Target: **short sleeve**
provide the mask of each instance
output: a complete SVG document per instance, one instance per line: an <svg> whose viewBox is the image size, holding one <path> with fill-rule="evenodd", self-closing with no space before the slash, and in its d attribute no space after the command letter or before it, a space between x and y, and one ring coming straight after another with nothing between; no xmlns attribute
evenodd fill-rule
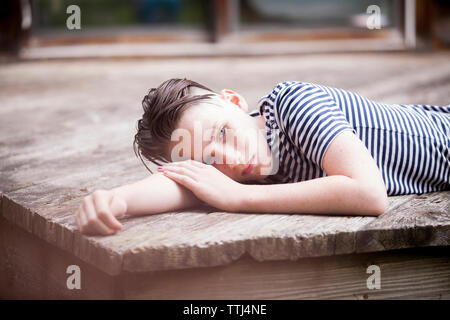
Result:
<svg viewBox="0 0 450 320"><path fill-rule="evenodd" d="M286 134L291 143L302 152L305 157L321 167L323 169L322 163L324 154L333 140L340 133L346 130L351 130L356 133L354 129L347 120L342 110L337 106L335 101L329 93L319 86L309 83L298 82L291 83L278 92L274 105L275 117L281 131Z"/></svg>

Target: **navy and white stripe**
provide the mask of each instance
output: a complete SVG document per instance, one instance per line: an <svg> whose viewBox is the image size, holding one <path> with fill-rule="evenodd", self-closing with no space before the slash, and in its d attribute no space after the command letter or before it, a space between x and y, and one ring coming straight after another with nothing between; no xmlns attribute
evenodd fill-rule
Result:
<svg viewBox="0 0 450 320"><path fill-rule="evenodd" d="M421 193L450 189L450 106L386 104L375 102L349 91L310 83L295 81L288 81L277 84L269 94L261 98L257 109L249 113L252 116L263 115L266 120L266 132L269 145L273 152L274 132L277 132L278 151L276 155L279 160L280 170L276 176L271 176L258 182L265 183L291 183L326 176L322 166L323 157L328 146L339 133L345 130L351 130L364 143L380 169L389 195Z"/></svg>

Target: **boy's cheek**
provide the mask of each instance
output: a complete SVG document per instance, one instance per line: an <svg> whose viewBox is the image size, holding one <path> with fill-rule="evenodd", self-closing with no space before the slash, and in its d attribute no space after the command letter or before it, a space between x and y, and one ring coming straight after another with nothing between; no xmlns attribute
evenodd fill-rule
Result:
<svg viewBox="0 0 450 320"><path fill-rule="evenodd" d="M214 164L213 166L218 170L230 178L238 182L239 178L234 171L224 164Z"/></svg>

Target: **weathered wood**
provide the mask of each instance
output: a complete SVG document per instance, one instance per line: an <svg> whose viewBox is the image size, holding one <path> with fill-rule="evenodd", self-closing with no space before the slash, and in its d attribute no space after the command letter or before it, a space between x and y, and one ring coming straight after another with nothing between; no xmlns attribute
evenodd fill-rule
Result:
<svg viewBox="0 0 450 320"><path fill-rule="evenodd" d="M117 276L110 276L106 274L66 252L35 237L3 218L0 219L0 297L11 299L218 299L450 299L450 258L447 248L442 247L390 251L303 259L299 261L270 261L258 262L246 255L230 265L205 268L134 273L125 272ZM381 271L381 290L369 290L365 284L369 275L366 271L369 265L378 265ZM66 272L68 265L78 265L81 271L81 290L68 290L66 283L69 276Z"/></svg>
<svg viewBox="0 0 450 320"><path fill-rule="evenodd" d="M259 261L285 260L426 246L448 246L450 242L450 192L389 198L390 210L380 217L226 213L207 207L180 213L169 213L123 219L124 229L119 234L109 237L87 237L76 231L73 215L83 197L98 188L110 188L143 178L147 173L135 156L131 147L136 121L141 114L140 100L149 87L153 87L170 77L186 76L217 89L233 86L254 106L259 97L267 93L277 82L287 80L303 80L353 90L377 101L399 103L424 103L441 105L450 103L450 69L448 53L414 55L403 54L309 55L299 57L169 60L34 62L5 65L0 69L0 191L3 195L0 205L1 216L36 237L67 252L110 275L125 273L225 265L247 255ZM223 77L211 77L210 70L227 70Z"/></svg>
<svg viewBox="0 0 450 320"><path fill-rule="evenodd" d="M259 262L246 255L231 264L216 267L134 273L125 272L116 276L110 276L61 249L47 243L0 217L0 297L11 299L203 299L413 299L450 299L450 256L447 247L422 248L302 259L298 261L267 261ZM66 272L68 265L76 265L81 268L80 279L81 289L68 290L66 282L69 276ZM370 265L377 265L380 269L381 289L369 290L366 284L369 275L366 268Z"/></svg>
<svg viewBox="0 0 450 320"><path fill-rule="evenodd" d="M448 245L450 238L450 192L445 192L441 193L431 193L411 197L410 200L403 205L392 210L386 215L382 215L364 227L358 234L359 238L357 252L379 251L384 250L397 249L405 247L419 247L429 245Z"/></svg>
<svg viewBox="0 0 450 320"><path fill-rule="evenodd" d="M110 274L118 274L121 270L132 271L141 271L221 265L236 260L246 252L259 261L288 259L293 260L304 257L375 251L420 246L448 244L449 202L450 192L429 195L415 196L407 196L408 201L402 204L398 204L404 197L391 197L390 200L394 207L379 218L367 217L314 216L302 215L222 213L204 211L162 214L150 216L128 218L120 236L104 237L85 237L74 231L72 239L69 232L64 233L65 227L74 230L73 222L59 223L51 222L45 240L67 250L72 249L75 255L88 262L98 266ZM6 197L3 202L3 211L10 212L13 217L30 216L31 212L13 204ZM426 206L416 208L416 213L411 211L410 201L415 206L424 202L421 198L434 197L436 207ZM424 210L435 210L428 215ZM76 210L76 204L73 202L72 210ZM22 221L21 226L27 225Z"/></svg>
<svg viewBox="0 0 450 320"><path fill-rule="evenodd" d="M436 248L400 250L372 253L344 255L302 259L298 261L271 261L257 262L247 256L229 265L207 268L201 268L140 273L126 273L121 276L124 297L134 299L298 299L356 299L360 300L373 299L450 299L450 256L446 247L434 247ZM368 272L367 268L370 264L380 267L380 289L367 289Z"/></svg>
<svg viewBox="0 0 450 320"><path fill-rule="evenodd" d="M57 248L36 237L24 230L16 226L2 217L0 218L0 298L7 299L106 299L123 298L122 294L115 278L108 275L89 264L85 263L68 252ZM81 290L69 290L66 283L70 274L65 273L70 265L77 265L81 271Z"/></svg>

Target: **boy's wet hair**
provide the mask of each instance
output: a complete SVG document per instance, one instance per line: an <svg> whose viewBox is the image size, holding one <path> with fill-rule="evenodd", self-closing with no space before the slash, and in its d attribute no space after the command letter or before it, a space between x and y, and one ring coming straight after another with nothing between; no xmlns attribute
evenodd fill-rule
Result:
<svg viewBox="0 0 450 320"><path fill-rule="evenodd" d="M209 99L217 94L214 91L192 80L174 78L164 82L157 88L151 88L148 93L142 100L142 105L144 112L141 119L137 122L137 132L134 138L133 148L136 156L140 158L145 167L152 173L153 173L145 163L143 157L157 165L171 161L169 147L172 132L176 129L176 125L183 111L188 107L200 101ZM189 87L197 87L211 92L211 94L197 95L193 96L189 94Z"/></svg>

